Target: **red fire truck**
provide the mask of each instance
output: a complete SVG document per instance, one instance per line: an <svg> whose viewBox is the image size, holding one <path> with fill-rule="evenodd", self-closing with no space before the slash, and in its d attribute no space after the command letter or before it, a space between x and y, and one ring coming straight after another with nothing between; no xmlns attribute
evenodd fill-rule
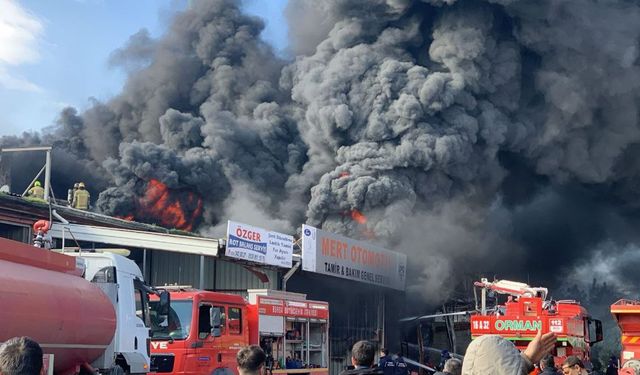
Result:
<svg viewBox="0 0 640 375"><path fill-rule="evenodd" d="M490 282L485 278L474 285L481 288L481 305L479 311L471 316L471 331L472 339L485 334L496 334L510 340L520 349L524 349L533 338L539 330L556 333L558 340L557 346L553 353L558 365L569 355L575 355L590 364L590 349L592 344L602 341L603 335L601 322L590 317L586 309L576 301L570 300L553 301L547 299L547 288L531 287L527 284L504 280ZM506 295L506 300L501 303L496 297L496 304L489 308L487 304L487 296Z"/></svg>
<svg viewBox="0 0 640 375"><path fill-rule="evenodd" d="M151 369L159 373L180 374L207 374L226 375L237 374L236 354L240 348L249 345L260 345L268 355L268 366L274 374L303 374L328 375L329 342L328 338L329 320L329 305L325 302L305 300L307 295L262 289L248 291L248 301L241 296L193 289L189 287L169 287L171 298L171 309L167 319L156 319L151 330ZM154 310L157 302L151 300L151 317L155 316Z"/></svg>
<svg viewBox="0 0 640 375"><path fill-rule="evenodd" d="M611 312L617 322L621 332L621 340L622 350L620 358L620 368L618 373L621 375L636 375L640 374L640 301L622 299L612 304L610 308Z"/></svg>

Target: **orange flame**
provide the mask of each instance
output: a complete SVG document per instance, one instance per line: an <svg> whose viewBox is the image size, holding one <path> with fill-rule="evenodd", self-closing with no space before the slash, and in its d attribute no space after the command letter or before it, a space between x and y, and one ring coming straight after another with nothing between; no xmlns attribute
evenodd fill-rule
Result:
<svg viewBox="0 0 640 375"><path fill-rule="evenodd" d="M368 219L364 214L355 208L350 211L345 212L343 216L348 216L354 221L360 225L360 234L365 238L371 240L376 239L376 236L373 230L372 230L366 226Z"/></svg>
<svg viewBox="0 0 640 375"><path fill-rule="evenodd" d="M134 219L134 215L132 214L128 214L130 215L122 216L114 216L123 220L129 221L133 221Z"/></svg>
<svg viewBox="0 0 640 375"><path fill-rule="evenodd" d="M345 177L346 177L350 176L349 172L345 171L344 171L340 173L339 176L340 178Z"/></svg>
<svg viewBox="0 0 640 375"><path fill-rule="evenodd" d="M201 215L203 206L202 199L191 191L179 191L171 190L163 183L155 179L151 179L147 185L147 189L144 196L138 200L138 214L143 221L154 221L163 227L180 229L187 231L191 231L196 221Z"/></svg>
<svg viewBox="0 0 640 375"><path fill-rule="evenodd" d="M367 220L367 217L358 210L353 208L350 214L352 219L358 223L363 225L366 224Z"/></svg>

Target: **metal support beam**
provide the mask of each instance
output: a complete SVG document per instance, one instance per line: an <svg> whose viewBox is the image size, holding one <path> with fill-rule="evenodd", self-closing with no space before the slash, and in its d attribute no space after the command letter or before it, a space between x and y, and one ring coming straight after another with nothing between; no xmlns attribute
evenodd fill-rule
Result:
<svg viewBox="0 0 640 375"><path fill-rule="evenodd" d="M417 325L416 330L416 334L418 342L418 360L419 364L424 365L425 365L424 350L424 343L422 335L422 324L421 322ZM418 371L419 375L426 375L426 373L425 369L421 366Z"/></svg>
<svg viewBox="0 0 640 375"><path fill-rule="evenodd" d="M286 272L282 279L283 280L283 284L282 288L284 292L285 291L287 290L287 282L299 268L301 264L301 262L296 262L290 270Z"/></svg>
<svg viewBox="0 0 640 375"><path fill-rule="evenodd" d="M46 165L41 168L41 169L38 173L32 180L29 184L25 189L21 195L23 196L27 196L26 195L29 190L33 185L35 181L39 178L42 173L46 168Z"/></svg>
<svg viewBox="0 0 640 375"><path fill-rule="evenodd" d="M200 261L199 280L199 288L203 290L205 289L204 282L205 284L204 277L204 273L205 259L204 255L200 255Z"/></svg>
<svg viewBox="0 0 640 375"><path fill-rule="evenodd" d="M45 176L44 187L44 200L48 202L50 201L49 196L50 198L50 189L51 167L51 150L49 147L49 150L46 150Z"/></svg>
<svg viewBox="0 0 640 375"><path fill-rule="evenodd" d="M386 338L386 293L382 292L381 293L381 304L382 326L382 337L379 338L380 342L383 347L387 347Z"/></svg>
<svg viewBox="0 0 640 375"><path fill-rule="evenodd" d="M481 315L486 315L487 311L486 304L487 292L486 288L482 288L481 293Z"/></svg>
<svg viewBox="0 0 640 375"><path fill-rule="evenodd" d="M36 151L49 151L53 148L50 146L39 146L37 147L26 147L8 148L4 148L0 149L0 152L15 152Z"/></svg>
<svg viewBox="0 0 640 375"><path fill-rule="evenodd" d="M404 318L397 320L400 322L407 322L411 321L433 319L433 318L451 316L456 316L469 315L473 312L471 311L459 311L461 312L443 313L433 314L420 316L416 316Z"/></svg>
<svg viewBox="0 0 640 375"><path fill-rule="evenodd" d="M142 268L143 276L144 280L148 283L149 283L149 278L147 274L147 248L143 249L143 270Z"/></svg>
<svg viewBox="0 0 640 375"><path fill-rule="evenodd" d="M41 151L46 151L46 162L44 167L45 171L44 194L44 200L49 202L50 188L51 164L51 154L52 146L39 146L37 147L28 147L10 148L6 148L0 149L0 153L11 152L18 152ZM35 181L39 177L42 172L42 169L27 188L27 190L22 194L25 195L29 188Z"/></svg>

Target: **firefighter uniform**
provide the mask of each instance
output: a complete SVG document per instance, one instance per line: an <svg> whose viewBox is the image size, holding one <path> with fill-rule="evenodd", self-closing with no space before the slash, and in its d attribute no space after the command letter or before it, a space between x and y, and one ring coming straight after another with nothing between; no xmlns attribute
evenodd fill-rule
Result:
<svg viewBox="0 0 640 375"><path fill-rule="evenodd" d="M385 375L395 375L396 368L396 364L394 360L391 356L385 356L384 358L380 360L379 365L384 374Z"/></svg>
<svg viewBox="0 0 640 375"><path fill-rule="evenodd" d="M72 207L77 209L86 210L89 208L90 194L86 189L85 191L85 186L82 182L78 184L78 189L74 193L72 204Z"/></svg>
<svg viewBox="0 0 640 375"><path fill-rule="evenodd" d="M401 356L398 356L398 357L395 362L396 362L396 370L395 375L408 375L409 373L409 367L407 367L407 364Z"/></svg>
<svg viewBox="0 0 640 375"><path fill-rule="evenodd" d="M42 199L44 199L44 190L41 186L41 184L39 181L35 181L34 186L28 190L27 195L27 196Z"/></svg>

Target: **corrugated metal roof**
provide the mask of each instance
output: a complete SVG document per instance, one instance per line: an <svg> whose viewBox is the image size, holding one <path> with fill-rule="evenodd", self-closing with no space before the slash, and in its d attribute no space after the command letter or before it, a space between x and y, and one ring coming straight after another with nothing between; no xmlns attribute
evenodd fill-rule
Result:
<svg viewBox="0 0 640 375"><path fill-rule="evenodd" d="M52 204L50 208L54 209L62 216L71 223L90 225L98 225L102 226L163 233L178 233L184 235L190 235L198 237L197 234L169 229L154 225L137 222L129 221L118 218L89 211L75 209L70 207L56 204ZM45 219L49 219L49 205L42 201L29 200L18 196L0 193L0 216L6 215L14 220L28 220L32 225L36 220Z"/></svg>
<svg viewBox="0 0 640 375"><path fill-rule="evenodd" d="M122 246L151 249L210 256L216 256L218 253L218 240L206 238L135 230L97 226L70 224L53 223L50 233L54 238L61 238L64 230L64 237L69 238L71 232L75 240L117 245Z"/></svg>

